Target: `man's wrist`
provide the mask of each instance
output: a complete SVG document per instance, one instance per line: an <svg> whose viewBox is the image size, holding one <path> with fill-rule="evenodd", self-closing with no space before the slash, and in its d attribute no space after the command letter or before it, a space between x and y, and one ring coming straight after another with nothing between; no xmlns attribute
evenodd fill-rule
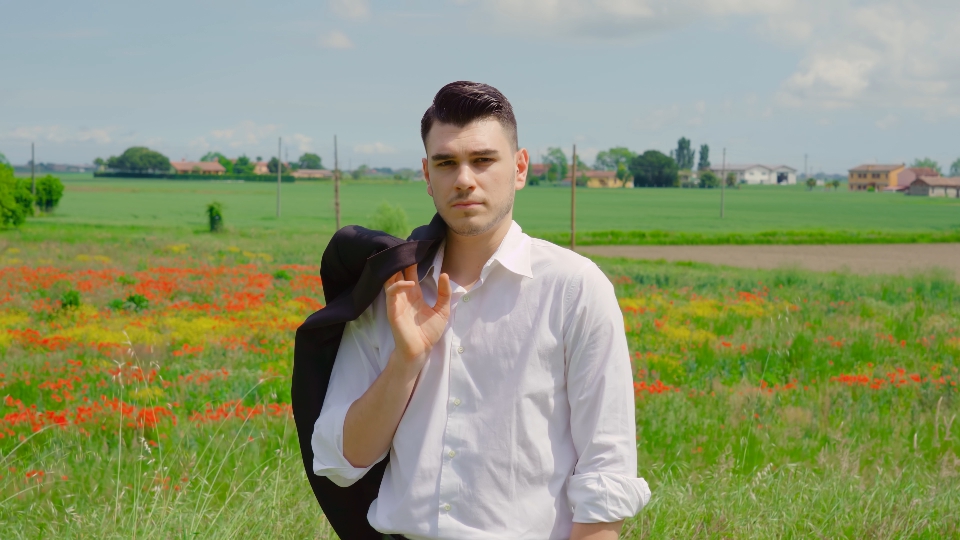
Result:
<svg viewBox="0 0 960 540"><path fill-rule="evenodd" d="M391 376L407 382L412 382L418 377L421 370L426 361L427 357L426 353L410 357L394 350L390 355L385 371L390 370Z"/></svg>

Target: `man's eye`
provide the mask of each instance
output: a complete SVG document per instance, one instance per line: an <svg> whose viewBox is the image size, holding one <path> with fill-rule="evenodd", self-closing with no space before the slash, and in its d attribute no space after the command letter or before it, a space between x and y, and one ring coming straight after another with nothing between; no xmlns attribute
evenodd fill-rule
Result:
<svg viewBox="0 0 960 540"><path fill-rule="evenodd" d="M476 159L476 162L482 163L485 162L491 162L494 160L491 158L485 157L481 157Z"/></svg>
<svg viewBox="0 0 960 540"><path fill-rule="evenodd" d="M448 160L449 161L443 161L436 164L435 166L440 167L449 166L453 164L453 162Z"/></svg>

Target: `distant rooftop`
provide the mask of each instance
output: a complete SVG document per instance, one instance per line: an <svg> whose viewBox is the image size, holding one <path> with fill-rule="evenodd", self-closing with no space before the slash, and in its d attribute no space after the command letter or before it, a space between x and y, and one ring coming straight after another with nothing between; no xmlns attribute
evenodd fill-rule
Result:
<svg viewBox="0 0 960 540"><path fill-rule="evenodd" d="M888 172L905 167L905 164L864 164L851 169L850 172Z"/></svg>

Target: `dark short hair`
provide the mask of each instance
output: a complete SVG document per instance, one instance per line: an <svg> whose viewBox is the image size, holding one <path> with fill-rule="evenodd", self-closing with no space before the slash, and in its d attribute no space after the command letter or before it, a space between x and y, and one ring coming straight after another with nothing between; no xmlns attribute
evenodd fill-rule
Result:
<svg viewBox="0 0 960 540"><path fill-rule="evenodd" d="M460 128L478 119L494 118L507 130L515 148L518 144L516 121L511 104L499 90L487 84L465 81L456 81L443 86L435 96L432 103L425 112L421 120L421 136L425 146L427 136L435 122L452 124Z"/></svg>

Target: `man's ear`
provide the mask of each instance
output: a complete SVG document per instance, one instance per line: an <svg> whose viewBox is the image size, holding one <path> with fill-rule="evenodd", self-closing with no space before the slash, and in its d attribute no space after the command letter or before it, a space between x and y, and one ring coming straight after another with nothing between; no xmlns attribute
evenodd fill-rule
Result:
<svg viewBox="0 0 960 540"><path fill-rule="evenodd" d="M433 194L432 185L431 185L428 166L428 162L426 158L422 158L422 166L424 178L427 186L427 192L432 198Z"/></svg>
<svg viewBox="0 0 960 540"><path fill-rule="evenodd" d="M516 178L515 189L522 189L525 185L529 169L529 154L526 148L522 148L516 152L515 161L516 159Z"/></svg>

